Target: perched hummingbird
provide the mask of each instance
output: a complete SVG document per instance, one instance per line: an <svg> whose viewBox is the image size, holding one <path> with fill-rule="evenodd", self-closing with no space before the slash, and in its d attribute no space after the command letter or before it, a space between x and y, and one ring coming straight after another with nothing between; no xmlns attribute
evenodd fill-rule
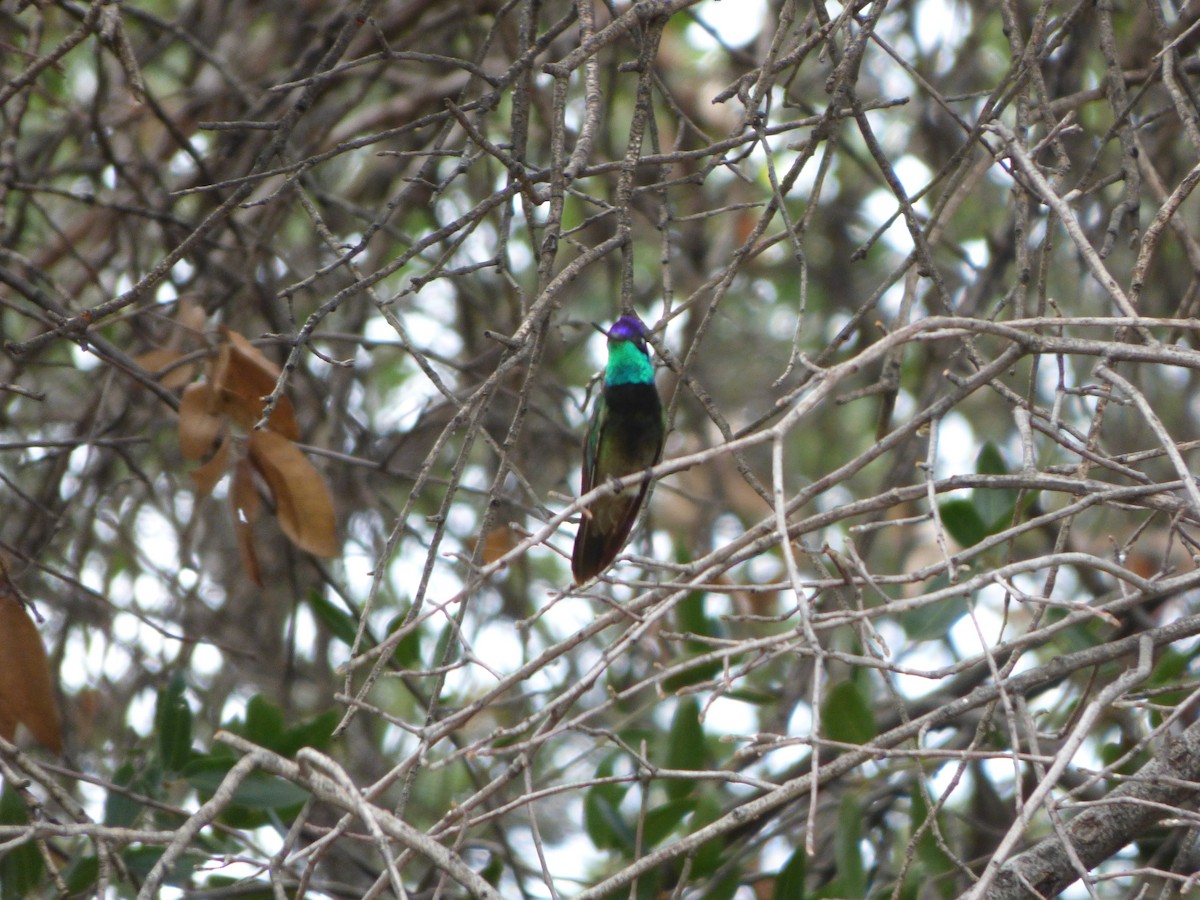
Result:
<svg viewBox="0 0 1200 900"><path fill-rule="evenodd" d="M665 414L654 380L654 368L646 345L647 327L634 315L621 316L607 332L596 326L608 339L608 357L601 395L597 397L584 444L581 492L586 493L611 478L633 475L661 461L665 431ZM620 493L600 498L583 512L572 555L572 569L576 584L584 582L605 570L624 546L649 488L649 479L624 488Z"/></svg>

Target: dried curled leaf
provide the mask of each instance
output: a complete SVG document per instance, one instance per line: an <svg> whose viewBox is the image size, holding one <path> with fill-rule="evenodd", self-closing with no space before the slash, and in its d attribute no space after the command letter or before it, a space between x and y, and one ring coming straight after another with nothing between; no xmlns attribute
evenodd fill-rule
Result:
<svg viewBox="0 0 1200 900"><path fill-rule="evenodd" d="M62 741L60 725L47 658L39 633L4 574L0 574L0 657L0 736L12 741L18 724L23 724L41 745L56 753L62 753Z"/></svg>
<svg viewBox="0 0 1200 900"><path fill-rule="evenodd" d="M254 541L253 527L259 516L261 507L260 497L254 483L252 467L247 459L241 457L234 468L230 498L237 540L243 567L247 574L256 585L262 586L261 572Z"/></svg>
<svg viewBox="0 0 1200 900"><path fill-rule="evenodd" d="M224 431L221 440L213 456L205 463L191 472L191 476L196 486L197 496L206 497L225 474L230 458L232 441L228 431Z"/></svg>
<svg viewBox="0 0 1200 900"><path fill-rule="evenodd" d="M245 457L239 451L230 492L230 503L239 550L245 571L256 584L261 584L261 574L252 527L260 514L260 500L252 472L257 468L273 497L281 530L299 547L316 555L331 556L337 552L333 507L329 492L318 472L292 442L300 436L291 400L281 396L263 432L254 430L266 406L264 398L274 390L281 370L239 333L222 327L224 340L208 370L208 380L188 387L181 398L179 431L182 456L204 463L191 473L199 496L207 496L227 471L234 446L231 426L236 425L248 432Z"/></svg>
<svg viewBox="0 0 1200 900"><path fill-rule="evenodd" d="M191 298L181 297L178 302L174 319L175 328L171 330L164 345L132 357L134 362L156 377L165 388L172 390L182 388L190 382L196 373L196 365L190 362L184 363L179 362L189 355L182 347L185 343L194 346L194 339L200 335L206 324L207 316L202 307Z"/></svg>
<svg viewBox="0 0 1200 900"><path fill-rule="evenodd" d="M495 527L488 531L484 539L484 545L482 553L482 561L485 565L494 562L502 557L516 546L520 540L520 536L508 525ZM474 552L476 541L471 541L470 546Z"/></svg>
<svg viewBox="0 0 1200 900"><path fill-rule="evenodd" d="M155 376L164 387L174 390L189 384L195 373L195 366L191 363L175 364L189 354L182 351L168 348L152 349L134 357L134 362Z"/></svg>
<svg viewBox="0 0 1200 900"><path fill-rule="evenodd" d="M282 531L300 548L319 556L333 556L337 551L333 504L324 480L300 450L283 436L271 431L255 431L249 437L250 460L265 480L275 502L277 515Z"/></svg>
<svg viewBox="0 0 1200 900"><path fill-rule="evenodd" d="M210 384L202 382L187 386L182 395L179 410L179 436L181 452L185 459L194 461L202 459L214 451L216 442L224 430L224 423L220 417L213 414L214 395Z"/></svg>
<svg viewBox="0 0 1200 900"><path fill-rule="evenodd" d="M198 336L202 334L209 318L202 305L190 296L184 295L179 298L175 316L175 321L185 333L190 332L192 336ZM180 333L177 329L172 335L171 347L175 345Z"/></svg>
<svg viewBox="0 0 1200 900"><path fill-rule="evenodd" d="M259 421L265 408L264 397L273 392L281 370L240 334L227 328L221 328L226 341L222 344L210 374L210 380L216 395L217 410L248 431ZM298 440L299 432L291 402L286 396L281 396L268 422L268 428L292 440Z"/></svg>

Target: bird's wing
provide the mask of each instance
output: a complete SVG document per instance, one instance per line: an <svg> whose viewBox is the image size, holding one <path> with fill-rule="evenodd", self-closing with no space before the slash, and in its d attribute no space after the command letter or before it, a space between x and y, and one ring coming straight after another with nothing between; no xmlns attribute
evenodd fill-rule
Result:
<svg viewBox="0 0 1200 900"><path fill-rule="evenodd" d="M595 487L595 478L597 467L600 442L608 417L606 404L602 392L596 398L592 416L587 431L584 444L584 462L582 474L581 492L586 493Z"/></svg>

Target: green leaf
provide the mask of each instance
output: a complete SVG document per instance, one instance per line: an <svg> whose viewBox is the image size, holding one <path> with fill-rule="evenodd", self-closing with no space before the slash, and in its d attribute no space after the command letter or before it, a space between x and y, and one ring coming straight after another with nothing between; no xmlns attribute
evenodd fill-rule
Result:
<svg viewBox="0 0 1200 900"><path fill-rule="evenodd" d="M158 694L155 715L155 728L157 735L159 753L164 770L176 773L186 765L191 755L192 713L184 695L186 685L181 672L176 672Z"/></svg>
<svg viewBox="0 0 1200 900"><path fill-rule="evenodd" d="M954 865L938 844L932 825L922 833L917 843L917 856L921 864L922 875L926 878L954 871ZM930 814L930 810L924 793L918 785L914 785L910 791L911 811L910 829L914 834L925 824ZM946 881L946 887L952 887L952 882Z"/></svg>
<svg viewBox="0 0 1200 900"><path fill-rule="evenodd" d="M728 857L726 841L723 837L714 837L702 843L693 853L692 877L699 879L715 872ZM722 810L713 796L714 792L702 792L698 798L696 809L689 824L689 833L693 834L720 818Z"/></svg>
<svg viewBox="0 0 1200 900"><path fill-rule="evenodd" d="M667 762L668 768L682 770L702 770L707 757L704 730L699 721L700 709L698 700L692 695L681 699L676 708L670 731ZM666 793L672 800L684 797L694 789L696 782L691 779L672 779L665 782Z"/></svg>
<svg viewBox="0 0 1200 900"><path fill-rule="evenodd" d="M257 812L297 807L307 800L308 794L299 786L273 775L260 771L253 771L242 782L234 794L233 804ZM209 756L195 759L186 767L183 773L187 780L200 794L205 801L213 795L234 764L227 756L215 757Z"/></svg>
<svg viewBox="0 0 1200 900"><path fill-rule="evenodd" d="M779 697L778 692L751 687L752 688L736 688L723 694L726 698L739 701L750 705L767 706L778 703Z"/></svg>
<svg viewBox="0 0 1200 900"><path fill-rule="evenodd" d="M204 881L204 887L209 889L205 892L197 892L202 896L236 896L237 900L277 900L278 895L269 883L260 880L251 882L244 878L220 875L209 875Z"/></svg>
<svg viewBox="0 0 1200 900"><path fill-rule="evenodd" d="M0 899L5 900L22 900L26 898L40 896L45 868L43 859L35 843L31 841L0 854ZM0 824L11 825L23 825L29 822L27 811L19 795L6 784L0 792Z"/></svg>
<svg viewBox="0 0 1200 900"><path fill-rule="evenodd" d="M619 851L627 855L632 852L636 838L635 832L620 811L619 805L613 803L610 796L593 789L586 794L584 803L585 827L594 845L600 849L607 849Z"/></svg>
<svg viewBox="0 0 1200 900"><path fill-rule="evenodd" d="M994 534L1008 526L1012 519L1016 504L1018 492L1012 489L975 489L973 493L973 499L977 512L987 528L989 534ZM976 472L982 475L1006 475L1009 471L1000 452L992 442L986 442L980 452L976 461Z"/></svg>
<svg viewBox="0 0 1200 900"><path fill-rule="evenodd" d="M673 799L648 811L642 826L642 835L644 848L648 849L658 845L665 838L674 831L687 815L695 810L697 801L693 798L685 797L677 799Z"/></svg>
<svg viewBox="0 0 1200 900"><path fill-rule="evenodd" d="M357 633L357 622L350 614L336 606L319 592L314 590L309 592L306 597L307 601L315 616L329 631L336 638L348 646L352 646Z"/></svg>
<svg viewBox="0 0 1200 900"><path fill-rule="evenodd" d="M800 846L793 853L777 877L774 894L774 900L802 900L805 896L806 866L807 862L804 846Z"/></svg>
<svg viewBox="0 0 1200 900"><path fill-rule="evenodd" d="M260 694L251 698L247 704L245 721L241 734L247 739L261 746L278 752L278 740L284 731L284 720L282 710Z"/></svg>
<svg viewBox="0 0 1200 900"><path fill-rule="evenodd" d="M635 833L620 811L620 805L628 789L628 784L606 783L593 785L586 793L584 800L584 825L589 837L597 848L615 850L630 853L635 845ZM609 778L614 774L617 754L613 753L602 759L595 773L596 779Z"/></svg>
<svg viewBox="0 0 1200 900"><path fill-rule="evenodd" d="M1186 671L1190 661L1189 656L1169 647L1164 648L1156 662L1147 682L1148 687L1162 687L1177 684Z"/></svg>
<svg viewBox="0 0 1200 900"><path fill-rule="evenodd" d="M972 501L956 497L939 504L939 513L943 524L948 534L963 548L969 548L985 539L990 534L987 527Z"/></svg>
<svg viewBox="0 0 1200 900"><path fill-rule="evenodd" d="M118 791L108 791L105 801L104 824L114 827L131 827L136 821L143 808L142 804L126 794ZM112 776L113 786L128 787L134 782L135 770L132 763L126 762Z"/></svg>
<svg viewBox="0 0 1200 900"><path fill-rule="evenodd" d="M1099 749L1099 756L1103 765L1106 770L1116 763L1124 754L1128 748L1123 743L1113 742L1105 742Z"/></svg>
<svg viewBox="0 0 1200 900"><path fill-rule="evenodd" d="M1104 765L1104 770L1111 773L1115 777L1112 781L1114 788L1118 782L1115 776L1134 776L1149 760L1149 754L1145 748L1138 752L1132 754L1118 765L1118 760L1127 755L1134 745L1128 738L1119 742L1107 742L1099 748L1099 756Z"/></svg>
<svg viewBox="0 0 1200 900"><path fill-rule="evenodd" d="M137 845L125 849L121 855L130 874L139 882L143 880L165 852L165 847L156 846ZM165 883L174 886L183 886L189 884L197 866L206 861L196 853L184 852L166 874Z"/></svg>
<svg viewBox="0 0 1200 900"><path fill-rule="evenodd" d="M331 744L333 732L340 718L338 711L331 709L324 713L304 721L286 730L276 744L275 751L279 754L293 759L297 751L304 747L309 747L322 751L327 750Z"/></svg>
<svg viewBox="0 0 1200 900"><path fill-rule="evenodd" d="M94 855L75 857L66 870L64 880L71 896L82 895L89 892L96 882L99 872L99 865L98 858Z"/></svg>
<svg viewBox="0 0 1200 900"><path fill-rule="evenodd" d="M480 876L489 884L494 887L498 886L506 870L505 857L498 853L491 854L487 863L479 872Z"/></svg>
<svg viewBox="0 0 1200 900"><path fill-rule="evenodd" d="M853 681L843 681L833 686L828 693L822 708L822 734L829 739L850 744L861 745L869 743L877 734L872 711L858 686Z"/></svg>
<svg viewBox="0 0 1200 900"><path fill-rule="evenodd" d="M975 465L976 473L984 475L999 475L1008 474L1009 470L1000 451L993 442L989 441L984 443L976 459Z"/></svg>
<svg viewBox="0 0 1200 900"><path fill-rule="evenodd" d="M456 639L457 629L448 625L443 628L439 634L432 658L435 665L443 665L452 661L454 657L452 648Z"/></svg>
<svg viewBox="0 0 1200 900"><path fill-rule="evenodd" d="M912 641L940 640L946 637L952 625L967 613L967 596L958 595L902 612L898 617L907 637ZM948 575L942 572L932 580L926 589L926 593L933 593L949 586L950 582Z"/></svg>
<svg viewBox="0 0 1200 900"><path fill-rule="evenodd" d="M717 637L724 635L724 629L719 621L711 618L706 613L704 592L696 591L689 594L678 606L675 611L679 630L686 633L704 637ZM663 689L671 693L709 678L721 670L721 660L712 660L703 664L688 668L664 680ZM702 640L688 639L683 644L683 659L708 653L713 648Z"/></svg>
<svg viewBox="0 0 1200 900"><path fill-rule="evenodd" d="M423 659L421 648L422 630L418 627L408 632L396 646L392 656L393 660L397 667L403 670L414 669L420 669ZM400 628L407 618L406 614L397 616L388 626L388 635Z"/></svg>
<svg viewBox="0 0 1200 900"><path fill-rule="evenodd" d="M707 892L702 895L702 900L732 900L736 894L741 884L741 869L736 869L713 885ZM782 895L775 894L776 900L781 900Z"/></svg>
<svg viewBox="0 0 1200 900"><path fill-rule="evenodd" d="M339 718L337 710L331 710L300 722L290 728L286 727L282 710L262 695L256 695L247 702L244 722L236 718L223 724L226 730L239 735L256 744L288 758L293 758L298 750L306 746L321 750L328 748ZM232 764L232 756L215 747L212 756L221 756L228 764Z"/></svg>
<svg viewBox="0 0 1200 900"><path fill-rule="evenodd" d="M145 879L157 861L165 851L163 847L140 845L127 847L121 854L124 862L130 874L136 878L139 882Z"/></svg>
<svg viewBox="0 0 1200 900"><path fill-rule="evenodd" d="M707 637L717 636L721 629L718 622L714 620L707 615L705 604L705 594L701 591L693 591L682 601L678 604L674 611L680 631Z"/></svg>
<svg viewBox="0 0 1200 900"><path fill-rule="evenodd" d="M866 895L866 877L860 843L863 838L863 819L862 810L857 797L852 793L846 793L840 805L835 844L835 853L839 881L844 895L852 897L861 897Z"/></svg>
<svg viewBox="0 0 1200 900"><path fill-rule="evenodd" d="M1161 725L1166 715L1165 710L1173 709L1192 695L1190 689L1163 691L1162 688L1178 684L1185 677L1190 661L1185 654L1167 647L1158 659L1147 682L1147 687L1158 689L1154 695L1155 708L1151 710L1150 720L1154 727Z"/></svg>
<svg viewBox="0 0 1200 900"><path fill-rule="evenodd" d="M847 792L845 797L841 797L841 807L838 818L838 841L836 841L836 853L838 853L838 873L850 896L866 896L866 871L863 865L863 810L855 793Z"/></svg>

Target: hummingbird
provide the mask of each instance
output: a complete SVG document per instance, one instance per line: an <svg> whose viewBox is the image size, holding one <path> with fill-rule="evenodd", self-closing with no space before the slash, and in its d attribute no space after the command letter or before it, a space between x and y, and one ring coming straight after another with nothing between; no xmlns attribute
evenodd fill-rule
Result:
<svg viewBox="0 0 1200 900"><path fill-rule="evenodd" d="M601 393L595 402L583 449L582 490L584 494L611 478L627 476L649 468L661 460L665 433L665 412L654 379L654 369L647 346L647 327L634 315L621 315L608 331L596 326L608 339L608 356ZM577 585L605 571L625 544L649 488L648 478L637 484L631 485L614 495L599 498L583 512L572 555L572 572Z"/></svg>

